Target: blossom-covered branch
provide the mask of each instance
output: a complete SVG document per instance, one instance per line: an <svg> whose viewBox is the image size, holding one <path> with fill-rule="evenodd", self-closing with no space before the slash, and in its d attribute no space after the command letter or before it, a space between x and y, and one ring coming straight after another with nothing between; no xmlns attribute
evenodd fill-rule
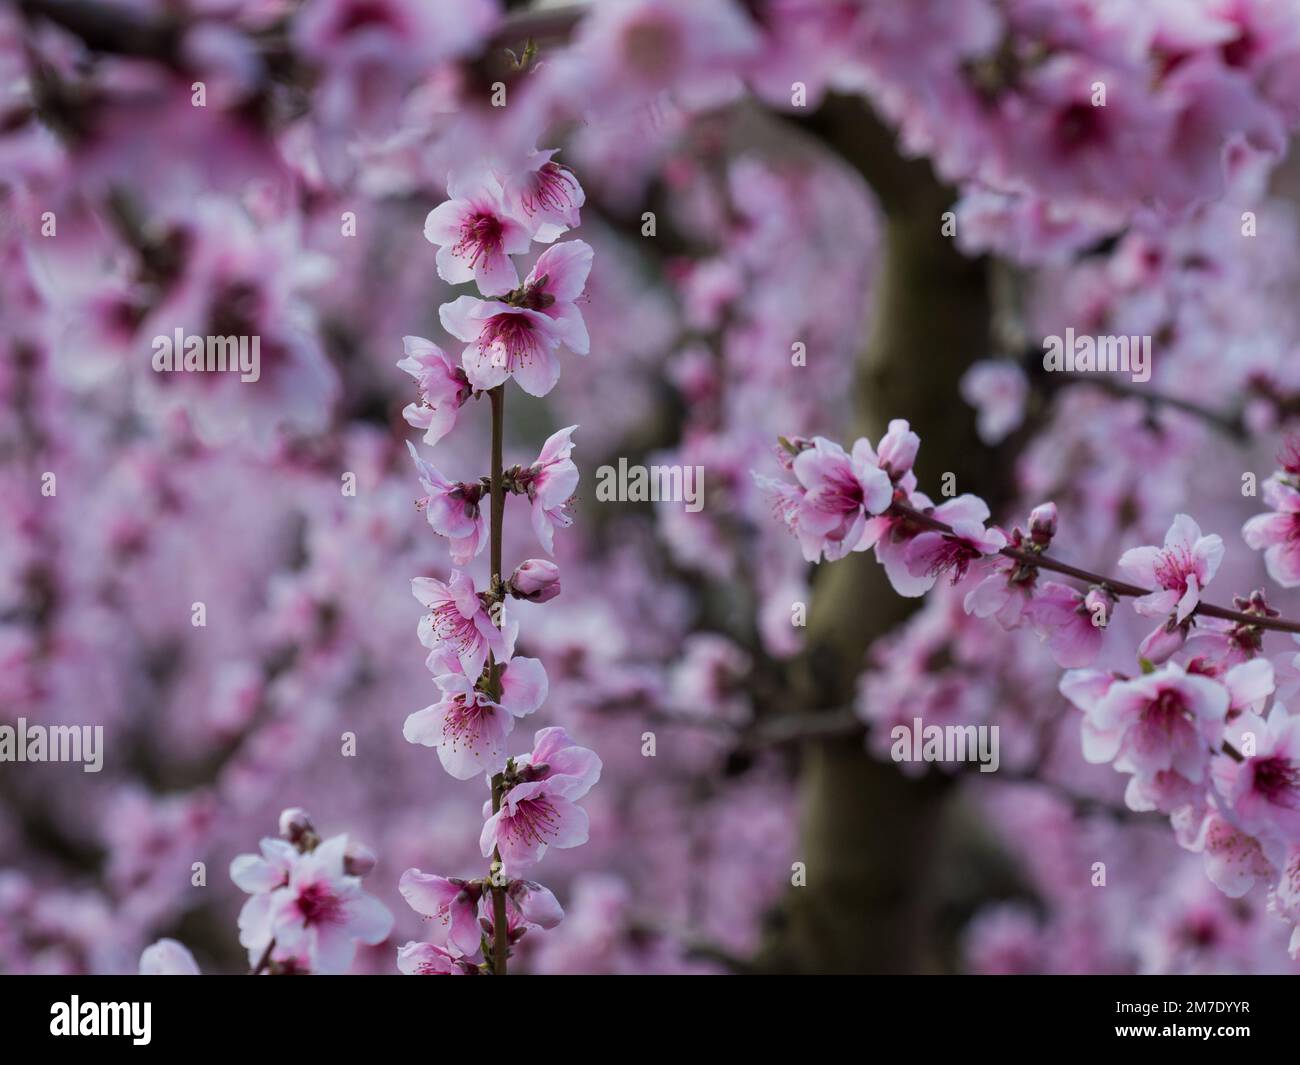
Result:
<svg viewBox="0 0 1300 1065"><path fill-rule="evenodd" d="M507 580L502 573L504 514L507 493L525 495L530 501L533 530L545 551L553 552L555 527L566 527L579 472L571 459L573 425L550 436L533 465L504 469L505 388L511 377L526 394L545 396L561 374L557 348L585 355L590 345L578 301L583 294L593 254L584 241L553 242L576 223L584 192L571 170L554 161L554 151L537 151L515 169L485 167L448 177L449 199L428 215L424 236L438 247L437 272L450 283L474 281L486 299L463 295L439 310L446 331L466 344L458 364L429 340L406 337L406 357L398 364L419 382L420 400L405 415L431 445L450 432L468 398L487 394L491 410L490 474L481 481L451 481L410 448L425 494L418 502L434 532L446 538L453 564L466 567L488 545L490 566L486 589L478 590L472 576L454 570L447 582L422 576L411 584L416 598L429 609L418 630L440 699L407 719L403 732L409 741L437 749L444 770L459 780L485 773L490 791L480 843L491 865L485 878L467 880L406 870L400 890L414 910L435 921L433 940L401 947L398 966L408 974L485 972L506 975L510 947L532 927L552 928L564 915L552 892L519 874L529 872L549 847L575 847L587 840L587 816L576 803L598 780L602 763L594 753L573 743L562 728L541 729L529 754L508 757L505 745L516 720L534 712L546 698L548 682L542 662L513 653L519 624L505 609L509 598L545 603L560 593L560 574L554 562L526 559ZM534 241L550 244L522 283L511 256L528 251ZM491 521L482 513L485 486Z"/></svg>
<svg viewBox="0 0 1300 1065"><path fill-rule="evenodd" d="M1121 581L1058 561L1046 553L1058 532L1057 509L1049 502L1033 509L1025 531L989 525L990 509L980 497L965 494L936 505L919 490L912 467L921 441L906 422L895 420L877 448L860 438L849 452L825 438L782 440L778 454L795 483L755 475L779 517L798 538L809 562L873 549L895 590L903 596L922 596L944 575L959 590L965 613L995 620L1008 630L1028 625L1045 641L1057 663L1068 670L1059 688L1083 713L1083 756L1090 762L1109 763L1130 778L1125 800L1130 809L1168 814L1180 845L1204 855L1207 874L1223 892L1237 898L1259 881L1273 884L1278 911L1296 927L1290 950L1300 954L1300 760L1300 715L1291 716L1280 698L1284 690L1300 691L1300 656L1293 651L1273 662L1262 653L1265 632L1300 633L1300 624L1279 618L1260 590L1235 601L1238 609L1219 608L1200 598L1221 564L1225 544L1186 515L1177 515L1162 545L1131 548L1120 557ZM1242 532L1249 546L1265 550L1269 575L1286 587L1300 586L1300 442L1289 441L1264 496L1275 510L1248 520ZM1131 597L1136 613L1159 621L1136 649L1142 668L1136 677L1087 668L1100 656L1118 599ZM1040 570L1061 574L1088 585L1086 592L1040 578Z"/></svg>

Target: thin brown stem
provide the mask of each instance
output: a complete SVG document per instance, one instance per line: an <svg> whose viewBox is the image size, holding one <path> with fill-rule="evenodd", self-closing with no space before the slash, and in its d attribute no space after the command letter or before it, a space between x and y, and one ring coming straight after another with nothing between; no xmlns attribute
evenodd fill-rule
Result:
<svg viewBox="0 0 1300 1065"><path fill-rule="evenodd" d="M493 596L493 622L500 628L503 601L502 549L504 506L503 442L504 434L504 384L492 389L488 393L491 405L492 429L490 485L490 565L491 571L489 589ZM499 849L494 849L491 873L493 912L493 952L492 971L494 975L507 975L508 934L505 891L500 884L501 860ZM490 655L488 666L490 695L495 700L499 700L501 692L499 665ZM493 814L500 810L504 786L504 774L498 773L492 779L491 786Z"/></svg>
<svg viewBox="0 0 1300 1065"><path fill-rule="evenodd" d="M1091 585L1101 585L1118 597L1139 597L1151 594L1151 590L1058 561L1045 554L1011 547L1004 547L999 554L1031 566L1061 574ZM1192 613L1262 629L1300 634L1300 622L1229 609L1200 601ZM928 514L902 503L894 502L887 512L929 529L949 534L953 532L952 527Z"/></svg>
<svg viewBox="0 0 1300 1065"><path fill-rule="evenodd" d="M1041 393L1049 398L1064 389L1074 386L1091 386L1117 397L1140 400L1153 410L1163 407L1199 419L1235 442L1243 444L1249 442L1251 435L1246 425L1242 409L1221 410L1169 393L1148 385L1127 381L1112 374L1089 374L1085 372L1049 373L1041 369L1042 349L1032 348L1022 356L1021 364L1028 372L1031 382Z"/></svg>
<svg viewBox="0 0 1300 1065"><path fill-rule="evenodd" d="M272 952L275 946L275 939L273 938L268 944L256 965L250 970L249 975L258 975L267 967L270 962Z"/></svg>

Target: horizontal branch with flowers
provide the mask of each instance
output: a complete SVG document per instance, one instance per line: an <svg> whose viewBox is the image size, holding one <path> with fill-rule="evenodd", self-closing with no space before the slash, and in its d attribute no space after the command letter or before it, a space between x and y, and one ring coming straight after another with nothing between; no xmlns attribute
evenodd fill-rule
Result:
<svg viewBox="0 0 1300 1065"><path fill-rule="evenodd" d="M1279 697L1282 676L1294 672L1300 654L1272 661L1263 654L1265 633L1300 635L1300 625L1268 606L1263 590L1234 599L1234 610L1201 599L1226 553L1223 541L1182 513L1175 518L1162 545L1131 548L1118 559L1123 580L1063 562L1047 553L1059 527L1056 506L1048 502L1032 509L1025 531L993 526L986 502L968 493L936 505L920 491L912 468L921 440L904 420L894 420L877 448L860 438L849 452L826 438L781 440L777 455L795 482L754 475L777 515L798 538L808 562L872 549L897 593L909 597L925 595L942 575L958 588L965 613L995 620L1008 630L1030 625L1066 672L1058 688L1082 713L1083 756L1130 776L1124 800L1131 811L1168 814L1179 844L1204 856L1206 873L1223 892L1237 898L1259 881L1273 884L1280 914L1295 927L1290 951L1300 953L1300 774L1300 715L1291 716ZM1248 547L1264 551L1269 576L1286 588L1300 586L1300 441L1291 440L1280 457L1280 468L1264 485L1264 499L1273 509L1248 520L1241 531ZM1159 620L1137 649L1141 670L1136 676L1089 668L1101 654L1116 603L1127 597L1139 615ZM1038 578L1045 571L1086 584L1086 591Z"/></svg>

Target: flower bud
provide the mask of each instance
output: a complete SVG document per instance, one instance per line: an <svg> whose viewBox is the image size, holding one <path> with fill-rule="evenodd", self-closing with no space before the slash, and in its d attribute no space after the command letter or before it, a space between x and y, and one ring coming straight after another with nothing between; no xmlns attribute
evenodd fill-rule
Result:
<svg viewBox="0 0 1300 1065"><path fill-rule="evenodd" d="M1058 516L1056 505L1052 501L1035 507L1031 512L1029 519L1030 535L1035 545L1044 548L1049 545L1056 532Z"/></svg>
<svg viewBox="0 0 1300 1065"><path fill-rule="evenodd" d="M279 820L279 831L282 838L297 846L303 841L306 836L316 834L309 814L302 808L295 807L285 809L281 814Z"/></svg>
<svg viewBox="0 0 1300 1065"><path fill-rule="evenodd" d="M919 436L910 430L909 422L902 419L894 419L889 424L887 433L881 440L877 453L881 468L886 470L895 482L912 469L920 444Z"/></svg>
<svg viewBox="0 0 1300 1065"><path fill-rule="evenodd" d="M1084 610L1094 618L1094 625L1099 628L1104 628L1109 624L1112 614L1115 600L1105 589L1098 586L1093 586L1084 597L1083 604Z"/></svg>
<svg viewBox="0 0 1300 1065"><path fill-rule="evenodd" d="M361 844L349 841L346 846L343 858L344 872L348 875L359 877L364 877L372 871L376 863L376 858L373 852Z"/></svg>
<svg viewBox="0 0 1300 1065"><path fill-rule="evenodd" d="M537 559L529 559L519 565L512 575L508 583L510 593L517 598L540 603L547 602L560 594L561 589L559 569L555 564L547 560Z"/></svg>
<svg viewBox="0 0 1300 1065"><path fill-rule="evenodd" d="M540 884L529 880L514 880L509 885L508 894L525 922L547 929L553 928L560 923L564 916L563 910L552 892Z"/></svg>

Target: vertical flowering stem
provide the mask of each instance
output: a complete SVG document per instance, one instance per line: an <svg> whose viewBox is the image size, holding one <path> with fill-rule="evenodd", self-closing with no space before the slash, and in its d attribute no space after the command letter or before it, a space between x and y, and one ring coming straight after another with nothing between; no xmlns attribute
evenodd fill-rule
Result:
<svg viewBox="0 0 1300 1065"><path fill-rule="evenodd" d="M504 424L504 383L489 390L492 428L490 483L490 573L489 588L493 601L492 621L500 629L505 592L502 570L502 543L504 508L503 446ZM494 848L491 870L493 914L493 975L506 975L508 939L505 890L498 882L502 866L499 848ZM504 773L498 773L493 776L491 785L492 813L499 813L504 789ZM490 695L495 701L501 698L500 674L494 658L489 656L489 677Z"/></svg>
<svg viewBox="0 0 1300 1065"><path fill-rule="evenodd" d="M541 151L530 170L498 174L475 169L473 179L448 175L450 198L426 217L426 238L439 245L438 274L452 285L475 279L485 299L464 295L439 307L440 322L464 345L459 368L433 341L406 336L401 366L419 381L422 403L403 412L433 445L453 427L458 411L471 396L487 395L492 413L490 476L467 483L448 479L411 449L426 497L418 501L435 533L449 539L453 564L462 568L490 548L490 577L485 590L458 567L446 583L428 576L412 580L413 595L431 610L419 628L440 700L408 716L402 730L408 741L437 749L442 766L457 780L488 776L492 811L479 836L480 851L491 862L487 878L441 877L409 868L401 880L402 893L416 913L438 920L436 942L409 943L398 950L398 967L407 974L507 973L509 947L531 928L554 928L564 914L550 890L525 876L550 846L569 848L587 842L588 815L573 804L598 781L602 765L595 752L577 746L559 726L538 730L531 752L511 758L505 744L517 721L541 707L549 684L541 661L513 655L517 624L503 615L508 596L542 604L560 594L560 573L554 562L526 558L506 580L502 565L505 496L526 495L533 529L546 553L552 554L555 528L567 528L579 474L570 456L574 425L551 434L533 464L504 469L504 388L511 377L527 395L545 396L559 379L561 346L584 355L590 346L577 302L584 292L593 252L582 240L550 244L521 283L511 255L525 253L537 233L576 226L583 195L575 180ZM558 183L566 196L549 199L544 218L532 189ZM485 480L490 511L482 513Z"/></svg>

